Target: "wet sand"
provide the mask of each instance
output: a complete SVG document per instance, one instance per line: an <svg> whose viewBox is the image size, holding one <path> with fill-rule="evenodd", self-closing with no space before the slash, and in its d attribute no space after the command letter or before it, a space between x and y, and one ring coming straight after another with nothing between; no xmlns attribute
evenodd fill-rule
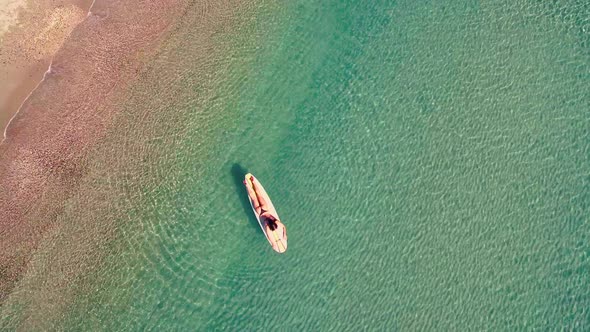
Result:
<svg viewBox="0 0 590 332"><path fill-rule="evenodd" d="M22 106L6 130L6 138L0 145L0 230L1 238L0 248L0 304L4 300L21 277L34 251L45 234L57 226L56 218L63 211L64 203L86 172L86 153L102 136L111 120L119 111L114 100L138 74L144 63L145 56L154 50L173 21L174 17L180 15L186 2L169 0L144 3L137 1L127 2L123 5L116 1L96 1L92 8L92 13L74 28L61 48L54 46L56 51L50 70L40 84ZM27 89L17 84L23 94L28 93Z"/></svg>
<svg viewBox="0 0 590 332"><path fill-rule="evenodd" d="M39 1L25 0L0 0L0 34L0 128L2 132L10 119L16 112L26 98L42 79L54 55L68 37L73 29L85 18L93 0L63 0L59 1L43 0Z"/></svg>

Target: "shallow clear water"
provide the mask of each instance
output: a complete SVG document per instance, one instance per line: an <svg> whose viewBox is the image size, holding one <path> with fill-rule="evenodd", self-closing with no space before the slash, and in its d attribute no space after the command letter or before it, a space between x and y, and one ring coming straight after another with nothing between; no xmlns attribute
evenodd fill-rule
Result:
<svg viewBox="0 0 590 332"><path fill-rule="evenodd" d="M66 259L54 258L67 251L85 267L65 284L64 319L49 319L34 311L36 299L29 290L57 277L32 270L3 308L3 322L12 327L32 319L47 320L50 326L68 329L141 330L442 330L587 329L590 325L590 176L590 113L589 5L567 0L548 5L532 1L507 1L494 3L405 1L349 4L332 1L299 1L248 7L230 34L222 29L209 41L191 37L200 15L186 13L120 105L124 111L89 159L90 171L60 219L68 227L39 250L37 266L68 264ZM253 172L265 186L289 231L289 250L283 256L273 253L251 213L241 181L245 172ZM193 55L205 44L211 47L207 57Z"/></svg>

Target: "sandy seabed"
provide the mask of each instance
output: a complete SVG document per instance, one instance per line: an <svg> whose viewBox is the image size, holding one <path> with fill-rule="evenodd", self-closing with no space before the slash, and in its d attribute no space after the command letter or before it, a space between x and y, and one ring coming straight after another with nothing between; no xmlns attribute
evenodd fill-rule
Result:
<svg viewBox="0 0 590 332"><path fill-rule="evenodd" d="M0 96L2 116L5 121L18 109L5 132L5 139L0 145L0 232L0 304L5 300L26 269L32 254L45 234L56 227L55 218L63 209L63 204L85 172L85 154L103 134L106 127L118 110L114 102L118 93L138 74L143 62L142 56L155 48L163 35L185 4L181 1L153 1L148 4L138 1L128 1L122 4L118 1L94 1L90 14L80 6L83 1L41 1L34 5L30 1L18 15L18 23L3 34L1 78L4 94Z"/></svg>

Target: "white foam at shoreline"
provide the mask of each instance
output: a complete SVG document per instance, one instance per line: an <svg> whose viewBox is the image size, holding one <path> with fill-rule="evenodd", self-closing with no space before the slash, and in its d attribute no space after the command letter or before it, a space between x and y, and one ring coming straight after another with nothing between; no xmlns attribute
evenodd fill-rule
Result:
<svg viewBox="0 0 590 332"><path fill-rule="evenodd" d="M39 82L31 91L23 101L15 113L6 124L3 135L3 138L0 144L4 143L7 137L7 131L12 121L18 114L21 110L24 105L30 97L44 81L47 74L52 72L51 71L53 61L53 57L49 65L42 78ZM97 0L93 0L89 8L88 12L86 16L88 18L92 13L92 9L96 1ZM87 19L83 19L78 25L71 30L75 29Z"/></svg>

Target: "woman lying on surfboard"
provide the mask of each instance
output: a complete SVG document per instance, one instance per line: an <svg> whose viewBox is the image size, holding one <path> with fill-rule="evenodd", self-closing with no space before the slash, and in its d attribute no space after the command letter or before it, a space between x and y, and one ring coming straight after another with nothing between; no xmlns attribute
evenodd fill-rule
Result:
<svg viewBox="0 0 590 332"><path fill-rule="evenodd" d="M254 176L249 173L244 182L255 213L257 216L267 238L267 239L275 251L280 252L284 252L286 249L287 237L286 232L286 228L277 217L276 212L266 193ZM249 179L250 187L247 182Z"/></svg>

